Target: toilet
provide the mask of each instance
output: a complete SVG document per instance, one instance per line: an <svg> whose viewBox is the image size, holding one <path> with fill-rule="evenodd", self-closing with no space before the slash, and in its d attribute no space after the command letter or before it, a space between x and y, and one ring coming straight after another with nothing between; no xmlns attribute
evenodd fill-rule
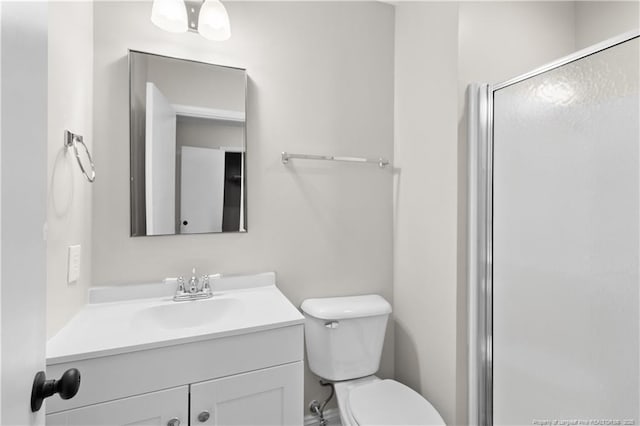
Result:
<svg viewBox="0 0 640 426"><path fill-rule="evenodd" d="M305 339L310 370L322 379L333 382L336 394L342 426L446 425L435 408L419 394L408 387L394 380L381 379L375 376L379 366L388 317L391 312L391 305L379 295L363 295L359 296L306 299L301 305L305 320Z"/></svg>

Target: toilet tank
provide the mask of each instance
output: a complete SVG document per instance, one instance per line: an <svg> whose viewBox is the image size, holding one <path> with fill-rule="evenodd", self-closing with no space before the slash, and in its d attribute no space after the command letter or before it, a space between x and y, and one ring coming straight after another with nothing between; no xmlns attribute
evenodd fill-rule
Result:
<svg viewBox="0 0 640 426"><path fill-rule="evenodd" d="M333 381L349 380L374 374L379 368L387 321L392 309L389 303L379 295L364 295L360 296L306 299L301 306L305 318L305 339L309 366L312 372L322 378Z"/></svg>

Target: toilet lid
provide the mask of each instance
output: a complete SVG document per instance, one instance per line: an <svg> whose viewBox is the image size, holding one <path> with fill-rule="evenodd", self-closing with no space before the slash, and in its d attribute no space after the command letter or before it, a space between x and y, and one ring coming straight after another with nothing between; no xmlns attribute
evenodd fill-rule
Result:
<svg viewBox="0 0 640 426"><path fill-rule="evenodd" d="M356 387L349 392L349 408L354 418L360 426L379 425L446 425L437 411L429 402L416 392L401 383L391 380L382 380L376 382Z"/></svg>

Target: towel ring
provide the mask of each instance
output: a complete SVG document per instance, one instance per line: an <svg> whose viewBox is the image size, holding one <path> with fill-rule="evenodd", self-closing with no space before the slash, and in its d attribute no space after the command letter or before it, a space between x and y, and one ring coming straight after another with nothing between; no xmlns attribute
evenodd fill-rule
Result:
<svg viewBox="0 0 640 426"><path fill-rule="evenodd" d="M83 141L83 136L75 134L65 129L65 140L64 144L66 149L73 147L76 159L80 168L82 172L86 177L90 183L93 183L95 179L95 166L93 162L92 157L87 146ZM78 144L81 144L83 147L89 160L90 165L91 169L91 175L88 174L80 158L80 155L78 149Z"/></svg>

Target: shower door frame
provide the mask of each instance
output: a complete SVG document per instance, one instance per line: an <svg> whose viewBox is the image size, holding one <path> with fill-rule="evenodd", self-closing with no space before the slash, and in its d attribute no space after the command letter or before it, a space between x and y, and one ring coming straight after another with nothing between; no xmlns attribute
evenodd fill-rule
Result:
<svg viewBox="0 0 640 426"><path fill-rule="evenodd" d="M469 262L467 271L468 287L468 406L469 426L493 426L493 305L493 150L494 146L493 99L496 91L618 45L640 37L640 30L634 30L581 50L514 78L498 84L471 84L467 90L468 120L468 234L467 242Z"/></svg>

